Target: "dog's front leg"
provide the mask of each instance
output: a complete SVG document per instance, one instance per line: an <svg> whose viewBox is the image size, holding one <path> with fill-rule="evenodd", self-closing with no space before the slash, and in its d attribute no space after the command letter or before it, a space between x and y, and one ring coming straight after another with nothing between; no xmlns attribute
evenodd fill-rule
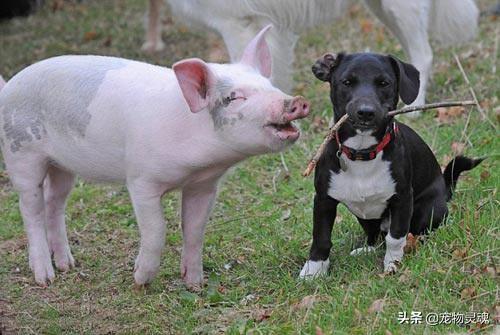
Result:
<svg viewBox="0 0 500 335"><path fill-rule="evenodd" d="M398 193L392 197L390 202L391 220L389 232L386 236L386 253L384 259L384 272L393 272L397 270L397 264L401 261L404 252L403 250L406 244L406 238L409 228L413 210L413 193L411 188L403 193Z"/></svg>
<svg viewBox="0 0 500 335"><path fill-rule="evenodd" d="M332 229L336 215L336 209L339 202L325 194L324 196L316 194L314 199L313 222L313 240L310 252L309 260L306 262L301 271L299 277L303 279L310 279L327 273L329 263L329 255L332 244L331 241L331 235Z"/></svg>

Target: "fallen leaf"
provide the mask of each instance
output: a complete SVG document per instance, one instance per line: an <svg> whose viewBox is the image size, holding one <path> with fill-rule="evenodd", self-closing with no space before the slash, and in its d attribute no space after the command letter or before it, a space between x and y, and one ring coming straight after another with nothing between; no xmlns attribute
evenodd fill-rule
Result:
<svg viewBox="0 0 500 335"><path fill-rule="evenodd" d="M410 278L410 271L407 269L405 269L403 273L402 273L398 279L398 283L399 282L404 284L408 282Z"/></svg>
<svg viewBox="0 0 500 335"><path fill-rule="evenodd" d="M309 295L304 297L303 297L301 301L300 302L293 305L294 310L295 309L308 309L312 308L314 304L321 301L325 301L327 299L325 296L315 295Z"/></svg>
<svg viewBox="0 0 500 335"><path fill-rule="evenodd" d="M498 324L500 321L500 305L496 305L494 308L494 310L493 321Z"/></svg>
<svg viewBox="0 0 500 335"><path fill-rule="evenodd" d="M111 36L109 36L104 40L103 45L105 47L110 47L112 43L112 39Z"/></svg>
<svg viewBox="0 0 500 335"><path fill-rule="evenodd" d="M360 24L361 30L363 33L369 33L373 31L373 24L372 20L365 18L364 18L360 20Z"/></svg>
<svg viewBox="0 0 500 335"><path fill-rule="evenodd" d="M496 269L494 267L490 266L487 266L482 269L482 272L491 276L492 277L496 277L497 273Z"/></svg>
<svg viewBox="0 0 500 335"><path fill-rule="evenodd" d="M489 178L490 176L490 172L486 170L483 170L480 174L480 180L483 181Z"/></svg>
<svg viewBox="0 0 500 335"><path fill-rule="evenodd" d="M322 329L318 326L316 326L315 330L315 334L318 335L322 335L324 334Z"/></svg>
<svg viewBox="0 0 500 335"><path fill-rule="evenodd" d="M468 288L464 288L461 292L461 298L464 299L469 299L474 297L475 295L476 297L476 289L473 287L466 287Z"/></svg>
<svg viewBox="0 0 500 335"><path fill-rule="evenodd" d="M449 116L453 117L457 117L463 115L465 111L465 108L462 106L454 106L447 108L447 112Z"/></svg>
<svg viewBox="0 0 500 335"><path fill-rule="evenodd" d="M253 319L257 322L261 322L265 320L270 318L272 312L271 309L258 309L253 312Z"/></svg>
<svg viewBox="0 0 500 335"><path fill-rule="evenodd" d="M418 235L416 236L415 237L412 233L408 233L406 240L406 244L404 248L404 253L408 254L409 253L415 252L418 249L419 245Z"/></svg>
<svg viewBox="0 0 500 335"><path fill-rule="evenodd" d="M96 39L97 35L98 34L94 31L89 31L84 34L84 41L87 42L91 41L92 40Z"/></svg>
<svg viewBox="0 0 500 335"><path fill-rule="evenodd" d="M388 330L386 330L385 333L385 335L393 335L391 334L393 333Z"/></svg>
<svg viewBox="0 0 500 335"><path fill-rule="evenodd" d="M465 148L465 143L459 142L453 142L451 145L451 149L454 154L457 155L461 155L463 152Z"/></svg>
<svg viewBox="0 0 500 335"><path fill-rule="evenodd" d="M354 16L358 14L360 12L361 8L362 7L358 4L356 4L352 5L349 9L349 14L350 16Z"/></svg>
<svg viewBox="0 0 500 335"><path fill-rule="evenodd" d="M453 258L458 259L462 259L466 257L467 255L467 248L463 247L465 248L458 248L456 249L452 252Z"/></svg>
<svg viewBox="0 0 500 335"><path fill-rule="evenodd" d="M385 299L376 299L376 301L375 299L369 308L368 307L368 311L371 315L372 314L376 312L382 312L383 309L385 304Z"/></svg>
<svg viewBox="0 0 500 335"><path fill-rule="evenodd" d="M285 221L289 219L291 216L291 211L290 209L286 209L286 210L282 212L281 220Z"/></svg>

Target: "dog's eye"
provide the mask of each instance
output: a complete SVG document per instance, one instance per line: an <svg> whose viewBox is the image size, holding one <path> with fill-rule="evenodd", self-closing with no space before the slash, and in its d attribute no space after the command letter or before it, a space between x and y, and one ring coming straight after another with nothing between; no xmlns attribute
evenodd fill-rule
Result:
<svg viewBox="0 0 500 335"><path fill-rule="evenodd" d="M352 81L348 79L344 79L343 81L342 79L342 84L348 87L352 85Z"/></svg>
<svg viewBox="0 0 500 335"><path fill-rule="evenodd" d="M385 80L380 80L379 82L379 86L383 87L387 87L389 84L389 82Z"/></svg>

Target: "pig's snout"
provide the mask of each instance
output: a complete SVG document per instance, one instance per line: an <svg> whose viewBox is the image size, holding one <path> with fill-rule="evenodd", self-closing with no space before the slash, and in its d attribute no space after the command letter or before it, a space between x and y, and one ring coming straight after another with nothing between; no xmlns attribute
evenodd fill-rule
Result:
<svg viewBox="0 0 500 335"><path fill-rule="evenodd" d="M308 101L304 98L300 96L297 96L292 99L285 101L284 105L286 118L290 121L308 116L310 109L310 105Z"/></svg>

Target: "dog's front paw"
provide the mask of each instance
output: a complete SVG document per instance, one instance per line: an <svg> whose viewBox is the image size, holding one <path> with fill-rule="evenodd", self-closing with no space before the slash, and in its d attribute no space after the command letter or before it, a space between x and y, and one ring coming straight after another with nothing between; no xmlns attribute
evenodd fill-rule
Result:
<svg viewBox="0 0 500 335"><path fill-rule="evenodd" d="M388 274L392 274L397 272L399 266L399 262L397 261L393 261L395 262L391 262L385 263L384 261L384 272Z"/></svg>
<svg viewBox="0 0 500 335"><path fill-rule="evenodd" d="M365 247L357 248L352 250L350 253L351 256L356 256L361 254L374 252L376 250L375 247L371 246L367 246Z"/></svg>
<svg viewBox="0 0 500 335"><path fill-rule="evenodd" d="M301 279L306 279L306 280L315 278L316 277L324 275L327 273L329 265L329 259L324 260L326 261L316 261L308 260L303 267L299 275L300 280Z"/></svg>

